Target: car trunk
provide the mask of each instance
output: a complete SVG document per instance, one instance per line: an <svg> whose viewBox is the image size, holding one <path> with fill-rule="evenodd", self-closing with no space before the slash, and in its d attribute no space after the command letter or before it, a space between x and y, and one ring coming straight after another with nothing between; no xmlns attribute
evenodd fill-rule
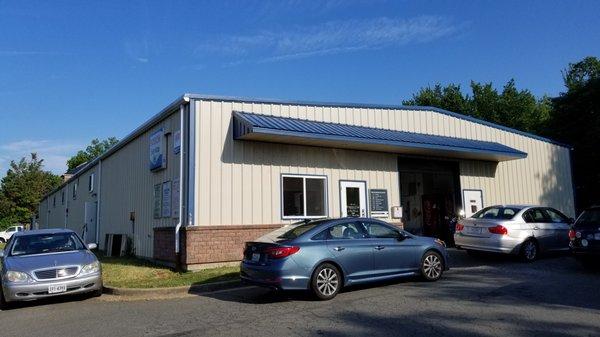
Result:
<svg viewBox="0 0 600 337"><path fill-rule="evenodd" d="M461 232L463 235L486 238L491 236L492 234L488 229L502 224L506 222L506 220L490 219L485 219L467 218L459 221L458 223L464 226L463 230Z"/></svg>

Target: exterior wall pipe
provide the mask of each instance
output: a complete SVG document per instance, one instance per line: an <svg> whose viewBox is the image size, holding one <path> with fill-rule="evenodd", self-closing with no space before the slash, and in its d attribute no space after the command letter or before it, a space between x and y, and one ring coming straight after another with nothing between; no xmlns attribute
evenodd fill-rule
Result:
<svg viewBox="0 0 600 337"><path fill-rule="evenodd" d="M179 270L181 269L181 255L180 230L182 225L182 221L184 209L183 205L184 203L184 195L183 191L184 181L184 156L186 152L185 146L186 142L182 140L185 138L184 133L184 118L185 108L184 104L180 104L180 139L181 137L180 145L179 160L180 158L179 169L179 215L178 222L175 228L175 241L176 269Z"/></svg>
<svg viewBox="0 0 600 337"><path fill-rule="evenodd" d="M100 218L101 196L101 190L102 168L102 160L99 160L98 167L98 177L97 182L98 186L97 195L96 216L96 244L100 245L99 244L100 240L99 236L100 232Z"/></svg>

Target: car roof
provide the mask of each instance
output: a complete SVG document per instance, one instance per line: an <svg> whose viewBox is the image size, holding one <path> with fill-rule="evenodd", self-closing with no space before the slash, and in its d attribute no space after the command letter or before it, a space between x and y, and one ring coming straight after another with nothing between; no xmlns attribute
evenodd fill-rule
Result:
<svg viewBox="0 0 600 337"><path fill-rule="evenodd" d="M67 229L56 228L54 229L43 229L24 231L15 233L14 236L20 236L37 235L42 234L40 235L49 234L55 234L70 233L74 233L74 231Z"/></svg>

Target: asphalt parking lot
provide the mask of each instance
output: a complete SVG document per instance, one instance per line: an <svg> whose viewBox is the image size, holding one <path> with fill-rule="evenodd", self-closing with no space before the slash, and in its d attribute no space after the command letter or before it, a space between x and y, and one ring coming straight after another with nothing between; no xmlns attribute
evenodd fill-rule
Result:
<svg viewBox="0 0 600 337"><path fill-rule="evenodd" d="M51 335L74 336L201 336L362 336L369 335L436 336L494 336L501 335L524 336L538 335L549 336L600 336L600 273L583 270L576 261L567 256L546 257L531 264L525 264L508 257L489 255L471 257L461 251L451 251L453 267L440 282L428 283L410 279L347 290L331 301L325 302L314 301L301 293L278 293L259 288L247 287L174 299L120 302L105 296L97 300L81 297L24 304L0 313L0 326L3 336L46 336Z"/></svg>

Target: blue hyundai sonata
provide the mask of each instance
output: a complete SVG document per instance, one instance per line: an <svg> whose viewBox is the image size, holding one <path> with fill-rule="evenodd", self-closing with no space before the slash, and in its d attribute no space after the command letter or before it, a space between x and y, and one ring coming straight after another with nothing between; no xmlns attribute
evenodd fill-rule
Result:
<svg viewBox="0 0 600 337"><path fill-rule="evenodd" d="M318 299L327 300L335 297L342 287L369 282L385 280L404 276L419 275L426 281L437 281L448 268L448 256L444 242L433 238L416 236L395 227L383 221L367 218L344 218L319 220L286 226L272 232L252 242L246 242L240 274L243 282L263 286L284 290L311 290Z"/></svg>

